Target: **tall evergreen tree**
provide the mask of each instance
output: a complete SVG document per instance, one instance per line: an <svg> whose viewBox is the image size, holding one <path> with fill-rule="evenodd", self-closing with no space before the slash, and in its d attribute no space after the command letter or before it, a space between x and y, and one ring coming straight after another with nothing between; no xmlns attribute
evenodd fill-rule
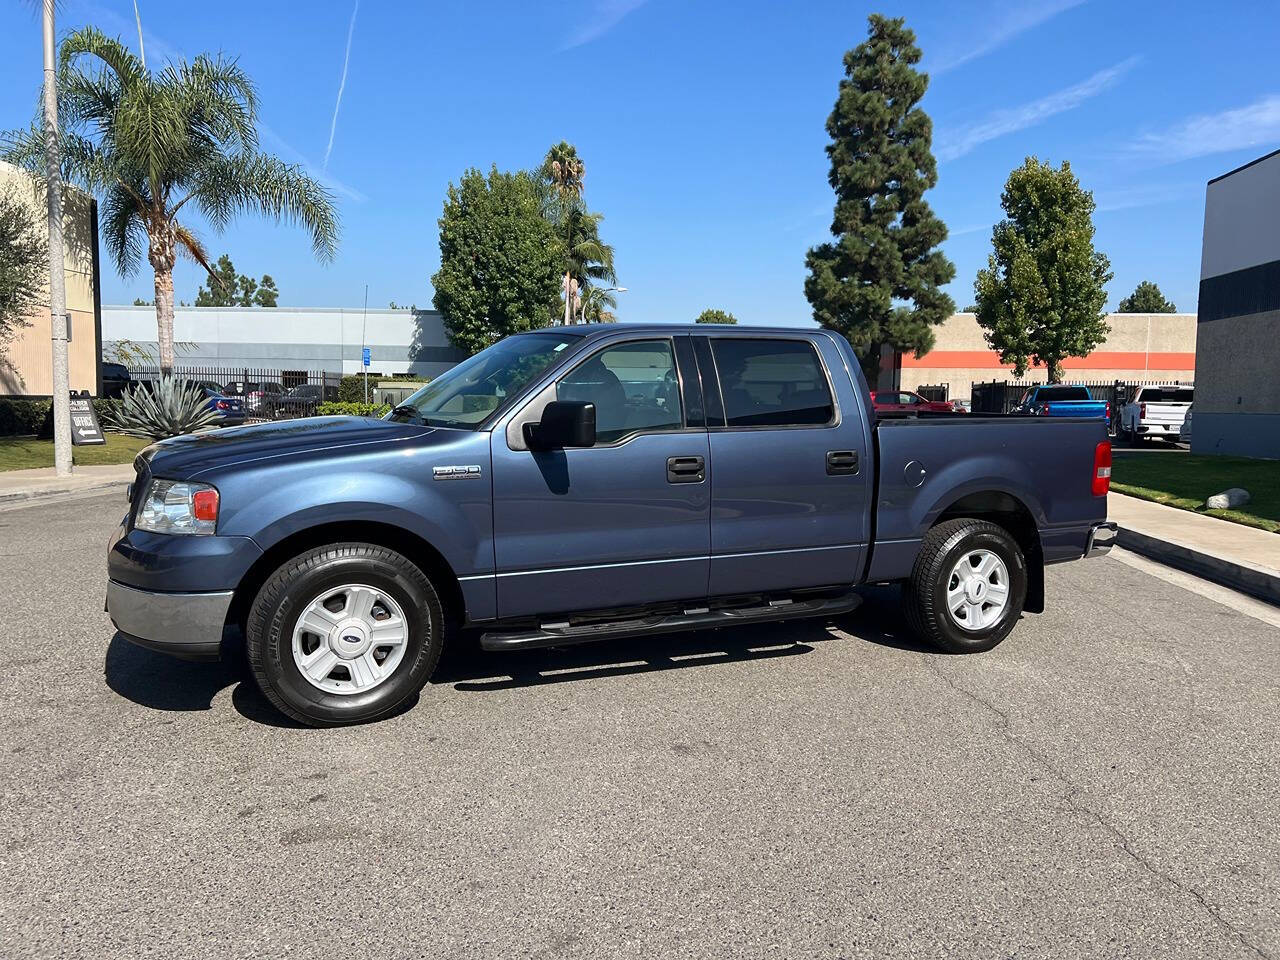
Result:
<svg viewBox="0 0 1280 960"><path fill-rule="evenodd" d="M937 184L936 164L931 151L932 124L928 116L918 105L928 86L928 77L915 68L922 55L903 19L871 14L867 40L845 54L838 98L825 127L833 140L826 149L831 162L829 181L837 196L831 232L837 238L808 251L805 291L819 325L838 331L849 341L869 375L878 369L881 343L924 355L934 344L933 328L954 312L954 302L941 288L955 277L955 266L937 249L947 236L946 228L924 199L925 192Z"/></svg>
<svg viewBox="0 0 1280 960"><path fill-rule="evenodd" d="M1050 383L1062 380L1064 358L1087 355L1105 340L1110 330L1105 320L1106 283L1112 279L1108 257L1094 249L1092 216L1095 206L1091 192L1084 190L1066 162L1057 169L1031 156L1010 174L1001 201L1007 217L993 228L993 253L976 278L977 319L990 346L999 353L1002 362L1013 365L1016 376L1021 378L1030 362L1046 365Z"/></svg>
<svg viewBox="0 0 1280 960"><path fill-rule="evenodd" d="M1155 282L1145 280L1140 282L1129 296L1121 300L1118 306L1118 313L1177 313L1177 306L1167 299Z"/></svg>

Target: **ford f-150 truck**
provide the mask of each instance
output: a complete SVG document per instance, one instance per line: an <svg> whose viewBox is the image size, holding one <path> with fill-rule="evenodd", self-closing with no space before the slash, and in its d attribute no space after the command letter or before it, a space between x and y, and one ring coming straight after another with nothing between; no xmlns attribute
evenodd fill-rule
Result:
<svg viewBox="0 0 1280 960"><path fill-rule="evenodd" d="M322 726L385 717L424 687L449 637L474 627L485 650L511 650L848 612L858 604L857 585L900 581L908 621L920 636L952 652L984 651L1003 640L1023 613L1044 610L1044 565L1106 552L1117 529L1105 520L1111 451L1101 419L927 416L877 422L860 366L845 339L824 330L605 325L560 327L508 337L446 372L379 420L329 416L176 437L148 447L138 458L127 514L108 548L108 611L119 632L134 643L190 658L217 658L224 640L242 633L251 671L272 703L295 719Z"/></svg>

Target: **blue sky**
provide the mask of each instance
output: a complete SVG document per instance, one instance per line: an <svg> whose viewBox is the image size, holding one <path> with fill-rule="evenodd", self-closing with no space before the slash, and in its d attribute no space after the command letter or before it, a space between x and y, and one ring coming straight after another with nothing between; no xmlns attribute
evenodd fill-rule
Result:
<svg viewBox="0 0 1280 960"><path fill-rule="evenodd" d="M823 125L835 99L843 52L865 38L865 16L872 10L904 16L917 34L932 81L923 105L933 118L940 183L927 197L952 231L945 248L958 270L950 291L961 308L971 301L974 274L984 264L1005 178L1029 154L1070 163L1098 201L1097 244L1112 260L1111 306L1141 279L1154 279L1183 310L1195 308L1206 180L1280 146L1280 41L1274 2L1078 2L1074 0L889 3L650 0L602 0L394 3L387 0L194 4L139 0L148 60L220 50L236 56L260 86L263 145L325 179L337 196L344 228L339 256L330 266L315 263L302 232L246 217L221 236L200 232L212 252L229 252L241 272L274 275L285 305L358 306L368 283L370 306L431 302L430 276L438 267L437 224L446 188L468 166L533 167L551 143L568 138L587 162L587 202L606 216L602 235L616 247L622 320L685 322L712 305L753 323L806 323L811 314L802 292L805 250L826 237L831 208ZM23 125L32 117L41 72L37 4L0 6L1 127ZM60 30L91 22L137 47L131 0L65 0ZM152 296L149 270L123 280L104 264L104 303ZM182 263L175 281L179 298L192 299L201 279L197 268Z"/></svg>

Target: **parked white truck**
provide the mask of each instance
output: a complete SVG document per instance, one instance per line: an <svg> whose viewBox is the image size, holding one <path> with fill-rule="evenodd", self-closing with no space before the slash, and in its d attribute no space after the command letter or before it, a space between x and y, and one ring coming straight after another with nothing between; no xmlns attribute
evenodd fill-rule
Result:
<svg viewBox="0 0 1280 960"><path fill-rule="evenodd" d="M1173 443L1178 441L1187 412L1193 401L1194 389L1192 385L1175 384L1171 385L1146 385L1138 387L1134 396L1121 410L1119 433L1133 444L1147 437L1158 437Z"/></svg>

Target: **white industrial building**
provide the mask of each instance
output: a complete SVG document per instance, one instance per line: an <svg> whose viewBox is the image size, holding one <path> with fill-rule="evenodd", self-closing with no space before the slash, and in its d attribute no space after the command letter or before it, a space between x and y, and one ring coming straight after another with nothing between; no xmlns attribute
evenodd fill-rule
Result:
<svg viewBox="0 0 1280 960"><path fill-rule="evenodd" d="M1196 386L1192 448L1194 453L1215 453L1280 458L1280 151L1276 151L1210 181L1207 186L1196 348Z"/></svg>
<svg viewBox="0 0 1280 960"><path fill-rule="evenodd" d="M278 369L349 374L362 372L362 346L370 349L369 373L383 375L406 373L433 378L466 357L466 353L450 345L439 312L424 310L341 308L179 307L175 312L176 364L202 367ZM113 343L128 340L155 356L157 335L155 311L151 306L102 306L102 335L104 353L110 358Z"/></svg>

